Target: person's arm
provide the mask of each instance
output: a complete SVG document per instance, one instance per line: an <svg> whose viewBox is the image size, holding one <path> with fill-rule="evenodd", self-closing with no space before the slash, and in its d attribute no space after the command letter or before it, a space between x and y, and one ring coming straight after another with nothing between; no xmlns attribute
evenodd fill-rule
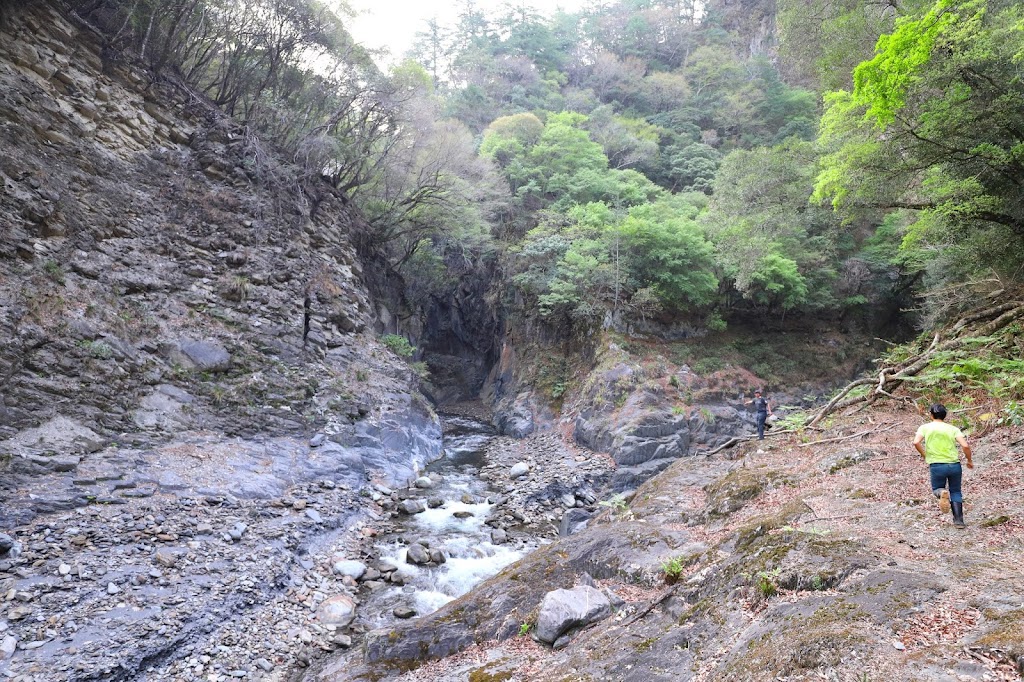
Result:
<svg viewBox="0 0 1024 682"><path fill-rule="evenodd" d="M963 435L959 435L955 438L962 449L965 457L967 466L969 469L973 469L972 454L972 450L966 439Z"/></svg>
<svg viewBox="0 0 1024 682"><path fill-rule="evenodd" d="M773 412L769 400L768 402L766 398L766 406L769 416L773 416Z"/></svg>
<svg viewBox="0 0 1024 682"><path fill-rule="evenodd" d="M913 446L919 453L924 460L926 457L926 452L923 444L925 439L921 433L916 433L913 442Z"/></svg>

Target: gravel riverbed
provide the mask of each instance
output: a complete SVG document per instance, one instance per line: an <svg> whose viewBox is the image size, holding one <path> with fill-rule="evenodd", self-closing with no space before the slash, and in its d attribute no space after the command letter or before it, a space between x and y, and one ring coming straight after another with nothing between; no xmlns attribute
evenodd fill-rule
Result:
<svg viewBox="0 0 1024 682"><path fill-rule="evenodd" d="M0 676L18 682L61 682L75 680L282 680L323 652L353 647L368 628L421 613L379 596L415 592L415 569L381 557L384 541L412 546L422 539L403 504L419 501L454 510L460 500L442 499L429 487L389 488L379 484L354 485L336 476L291 485L270 499L240 499L208 490L198 495L185 484L179 492L113 496L65 511L43 514L0 535ZM486 515L484 529L520 551L557 534L560 520L569 508L585 515L595 510L612 465L607 458L577 448L556 430L521 440L492 436L481 439L479 465L472 468ZM172 473L186 484L193 472L185 465Z"/></svg>

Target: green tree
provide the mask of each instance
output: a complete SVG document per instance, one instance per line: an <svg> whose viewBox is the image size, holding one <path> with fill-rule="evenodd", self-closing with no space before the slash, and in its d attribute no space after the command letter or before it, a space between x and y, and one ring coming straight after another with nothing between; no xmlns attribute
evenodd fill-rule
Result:
<svg viewBox="0 0 1024 682"><path fill-rule="evenodd" d="M720 282L714 274L714 247L704 238L702 230L692 218L679 214L677 203L641 204L631 209L623 223L613 231L622 236L627 255L628 271L635 290L650 288L666 309L678 312L686 312L712 303Z"/></svg>
<svg viewBox="0 0 1024 682"><path fill-rule="evenodd" d="M808 287L795 262L777 253L768 253L758 259L749 276L747 294L750 299L761 304L787 311L805 303L807 299Z"/></svg>
<svg viewBox="0 0 1024 682"><path fill-rule="evenodd" d="M744 298L762 305L793 302L821 308L835 305L832 289L843 254L838 247L838 220L831 212L809 202L817 167L817 157L812 143L791 139L775 147L733 152L724 159L715 181L711 207L705 219L711 240L715 243L721 270ZM794 285L785 290L786 295L776 301L774 287L771 296L764 296L764 287L774 282L806 282L806 290ZM790 277L790 262L796 267L800 278Z"/></svg>
<svg viewBox="0 0 1024 682"><path fill-rule="evenodd" d="M991 268L1004 277L1015 278L1024 259L1024 150L1024 84L1020 75L1024 53L1024 12L1018 3L990 0L940 1L916 15L898 20L892 33L879 39L876 56L855 69L853 91L831 93L822 125L822 143L827 153L817 180L815 198L829 200L848 217L898 209L915 211L917 218L904 239L905 248L927 248L943 262L944 278L955 281L971 273Z"/></svg>

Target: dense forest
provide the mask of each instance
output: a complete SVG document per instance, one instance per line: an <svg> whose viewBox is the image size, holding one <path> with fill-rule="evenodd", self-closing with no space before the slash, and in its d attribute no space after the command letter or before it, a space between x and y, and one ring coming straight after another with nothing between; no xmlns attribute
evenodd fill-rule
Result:
<svg viewBox="0 0 1024 682"><path fill-rule="evenodd" d="M680 321L720 330L738 315L766 320L805 315L869 322L924 300L927 313L938 316L973 298L979 286L994 290L1019 280L1024 259L1024 104L1024 9L1009 0L930 0L880 4L861 1L780 0L777 8L670 0L596 1L583 11L545 16L524 2L491 16L464 0L456 26L427 23L405 62L384 72L346 30L347 9L310 0L140 0L72 0L78 16L108 37L110 56L145 60L156 78L174 81L248 124L252 161L266 182L287 183L314 218L325 191L341 192L363 212L369 228L357 238L403 277L411 302L442 294L473 268L496 268L508 301L539 312L554 328L577 332L643 320ZM286 151L300 171L276 168L260 150L268 143Z"/></svg>

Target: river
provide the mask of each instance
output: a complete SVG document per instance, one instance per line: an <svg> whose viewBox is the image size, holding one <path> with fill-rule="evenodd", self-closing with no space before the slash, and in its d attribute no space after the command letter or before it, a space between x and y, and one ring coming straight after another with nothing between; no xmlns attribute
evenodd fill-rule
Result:
<svg viewBox="0 0 1024 682"><path fill-rule="evenodd" d="M478 475L486 462L487 445L498 435L490 425L467 417L447 416L443 418L445 457L429 465L426 472L435 482L434 487L422 491L424 501L433 500L433 506L418 514L399 517L397 531L380 537L374 549L381 560L399 567L405 578L403 586L389 586L372 596L373 606L364 605L364 613L377 613L375 627L383 627L393 620L395 607L407 607L420 616L430 613L463 594L523 556L540 544L536 540L519 537L497 544L492 541L493 528L486 523L500 494ZM444 553L446 561L438 565L418 566L407 562L408 544L417 542Z"/></svg>

